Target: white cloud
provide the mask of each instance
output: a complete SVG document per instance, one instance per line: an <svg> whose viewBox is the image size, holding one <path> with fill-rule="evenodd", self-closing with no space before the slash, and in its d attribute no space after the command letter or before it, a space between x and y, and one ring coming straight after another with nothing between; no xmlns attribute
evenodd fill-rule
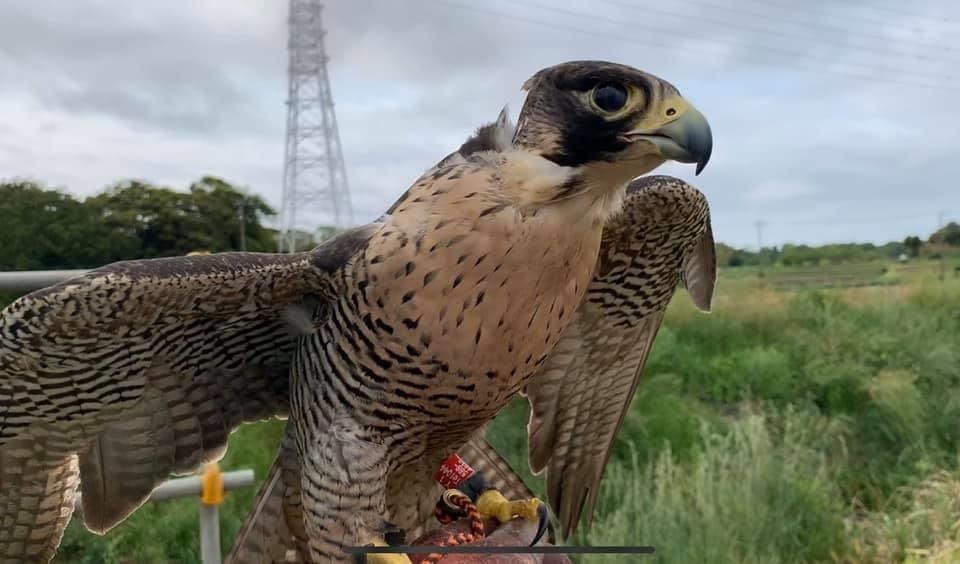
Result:
<svg viewBox="0 0 960 564"><path fill-rule="evenodd" d="M815 186L792 180L781 180L771 179L759 183L751 187L747 193L747 199L764 203L794 200L801 196L808 196L816 193L820 190Z"/></svg>
<svg viewBox="0 0 960 564"><path fill-rule="evenodd" d="M767 4L687 0L660 7L622 0L603 0L590 12L571 1L503 0L466 8L445 0L355 0L329 3L324 13L338 121L358 220L372 220L423 171L509 102L514 117L520 109L522 80L540 68L566 59L602 58L631 64L668 78L709 117L716 138L712 164L697 178L688 166L668 165L661 170L692 181L710 197L718 238L736 244L753 245L755 219L767 221L770 242L856 239L882 241L934 230L937 210L960 210L960 193L951 189L960 134L960 114L950 111L960 91L960 6L928 2L894 5L877 0L853 4L821 1ZM0 22L0 177L30 176L86 195L122 178L139 177L180 188L204 174L217 174L261 193L277 207L280 201L286 90L286 3L245 0L173 0L165 4L37 0L5 5ZM901 221L883 220L892 216L911 216Z"/></svg>

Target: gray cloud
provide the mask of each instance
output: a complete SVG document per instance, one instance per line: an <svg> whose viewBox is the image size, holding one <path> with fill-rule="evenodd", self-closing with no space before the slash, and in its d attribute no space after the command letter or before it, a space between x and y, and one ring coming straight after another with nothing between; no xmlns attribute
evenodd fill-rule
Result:
<svg viewBox="0 0 960 564"><path fill-rule="evenodd" d="M670 164L661 169L692 182L710 196L718 239L741 245L755 244L754 220L765 220L765 242L853 240L882 241L931 232L940 209L960 218L960 195L951 185L960 142L960 114L951 109L960 92L960 8L940 0L902 5L883 0L790 2L687 0L657 6L635 0L602 0L588 12L581 3L540 0L492 0L483 4L457 0L352 0L329 3L324 13L337 115L358 222L375 218L422 172L508 103L515 117L523 100L519 84L537 69L563 60L597 58L626 62L666 77L706 113L715 131L715 154L710 166L697 178L689 167ZM166 4L35 0L3 7L0 20L0 177L29 176L87 194L124 177L139 177L182 188L203 174L218 174L261 193L277 207L280 202L286 87L286 2L172 0ZM321 210L301 215L313 221L327 220Z"/></svg>

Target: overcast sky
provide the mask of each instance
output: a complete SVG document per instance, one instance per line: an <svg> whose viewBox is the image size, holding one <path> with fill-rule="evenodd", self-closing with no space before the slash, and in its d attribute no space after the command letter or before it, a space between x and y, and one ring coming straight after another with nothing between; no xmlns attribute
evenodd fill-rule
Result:
<svg viewBox="0 0 960 564"><path fill-rule="evenodd" d="M671 2L597 0L588 11L583 3L540 0L342 0L328 3L324 13L332 86L357 223L377 218L421 172L460 144L479 123L493 119L505 103L515 119L523 100L521 82L541 67L572 59L605 59L632 65L667 78L710 119L714 134L714 158L701 176L694 178L692 166L668 165L658 170L690 180L710 197L717 239L740 246L756 246L756 221L764 220L763 244L859 240L881 242L935 229L940 211L949 219L960 219L960 187L955 180L960 155L960 4L949 0L903 3L886 0L675 0ZM140 178L181 189L204 174L217 175L259 193L279 208L285 129L287 2L283 0L171 0L155 2L33 0L0 4L0 178L29 177L85 196L124 178Z"/></svg>

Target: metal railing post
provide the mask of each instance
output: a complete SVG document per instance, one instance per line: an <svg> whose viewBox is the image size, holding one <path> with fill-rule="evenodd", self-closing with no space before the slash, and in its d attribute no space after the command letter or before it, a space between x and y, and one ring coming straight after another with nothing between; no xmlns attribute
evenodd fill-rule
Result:
<svg viewBox="0 0 960 564"><path fill-rule="evenodd" d="M204 564L222 564L222 559L220 549L220 533L218 509L218 505L213 505L201 504L199 508L200 539L201 541L201 562Z"/></svg>
<svg viewBox="0 0 960 564"><path fill-rule="evenodd" d="M220 549L220 527L218 509L224 498L224 479L218 465L214 462L206 465L202 478L202 493L200 501L199 514L201 549L201 561L205 564L221 564L222 560Z"/></svg>

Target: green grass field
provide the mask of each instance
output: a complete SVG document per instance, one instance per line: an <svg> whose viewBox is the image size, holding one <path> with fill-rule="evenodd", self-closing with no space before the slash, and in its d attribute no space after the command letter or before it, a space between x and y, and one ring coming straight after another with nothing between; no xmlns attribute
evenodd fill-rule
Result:
<svg viewBox="0 0 960 564"><path fill-rule="evenodd" d="M935 279L936 267L906 269L890 264L886 270L851 266L836 289L818 289L822 284L777 284L773 277L804 277L800 271L722 271L713 315L696 313L682 292L672 304L605 476L599 508L592 529L578 533L573 542L583 544L652 544L659 553L642 561L734 563L799 562L960 562L960 283L949 268L943 284ZM58 562L198 562L196 500L151 503L103 538L88 533L76 522L70 524ZM281 423L247 425L232 435L224 469L253 468L262 479L278 440ZM492 428L491 439L541 493L541 483L526 472L525 437L526 407L518 400L505 409ZM231 493L221 511L223 548L227 550L256 490ZM870 280L849 285L850 271ZM627 559L589 557L582 562L623 561Z"/></svg>

